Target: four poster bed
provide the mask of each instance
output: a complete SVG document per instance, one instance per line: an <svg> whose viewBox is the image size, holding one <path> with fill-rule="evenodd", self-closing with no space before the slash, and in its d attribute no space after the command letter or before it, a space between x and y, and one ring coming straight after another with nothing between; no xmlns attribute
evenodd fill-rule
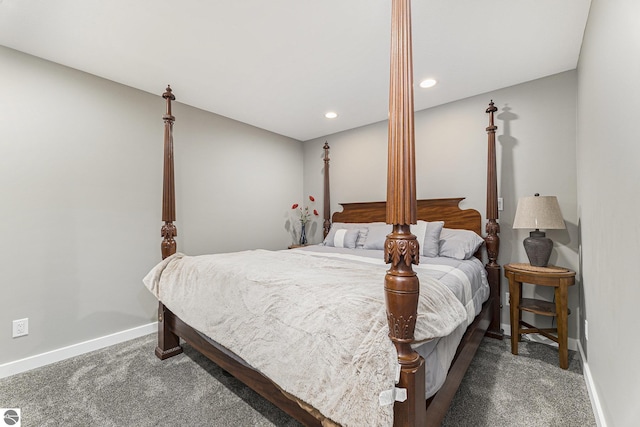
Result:
<svg viewBox="0 0 640 427"><path fill-rule="evenodd" d="M494 103L489 104L486 236L481 239L481 213L458 208L461 198L416 201L409 0L392 0L392 45L387 202L341 204L344 210L330 215L328 144L325 144L324 244L286 251L251 251L188 258L176 251L175 200L171 101L175 99L169 87L163 95L166 101L162 245L163 261L146 276L144 282L160 301L157 355L162 360L181 353L180 338L304 425L382 425L407 426L439 425L484 335L502 339L499 314L500 267L497 262L499 243L495 149ZM454 251L445 256L447 242L460 242L474 242L461 253ZM484 266L479 260L479 244L486 248L488 262Z"/></svg>

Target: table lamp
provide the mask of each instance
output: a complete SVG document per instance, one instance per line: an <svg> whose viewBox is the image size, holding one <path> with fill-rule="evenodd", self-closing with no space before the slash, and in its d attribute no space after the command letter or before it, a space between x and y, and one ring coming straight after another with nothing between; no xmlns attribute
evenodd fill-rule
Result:
<svg viewBox="0 0 640 427"><path fill-rule="evenodd" d="M545 233L539 229L565 229L565 225L556 196L540 196L537 192L534 196L524 197L519 199L513 226L514 229L535 229L535 231L531 231L529 237L524 240L523 244L531 265L536 266L543 267L547 266L553 246L552 240L546 237Z"/></svg>

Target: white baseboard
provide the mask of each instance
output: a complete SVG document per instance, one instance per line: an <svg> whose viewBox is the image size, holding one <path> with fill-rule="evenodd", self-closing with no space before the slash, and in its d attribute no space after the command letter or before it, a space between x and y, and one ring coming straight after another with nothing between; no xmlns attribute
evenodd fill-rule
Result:
<svg viewBox="0 0 640 427"><path fill-rule="evenodd" d="M578 342L578 346L580 354L582 360L583 370L584 375L587 389L596 421L597 427L607 427L606 421L604 415L591 373L582 346L580 342Z"/></svg>
<svg viewBox="0 0 640 427"><path fill-rule="evenodd" d="M0 379L73 357L146 335L153 333L157 331L158 323L154 322L149 324L119 332L114 333L106 336L90 340L58 349L0 365Z"/></svg>
<svg viewBox="0 0 640 427"><path fill-rule="evenodd" d="M527 334L523 336L529 341L541 343L556 347L558 347L557 343L541 335L537 334ZM567 342L567 346L569 350L578 351L579 340L572 338L568 338ZM511 335L510 324L500 324L503 330L505 335Z"/></svg>

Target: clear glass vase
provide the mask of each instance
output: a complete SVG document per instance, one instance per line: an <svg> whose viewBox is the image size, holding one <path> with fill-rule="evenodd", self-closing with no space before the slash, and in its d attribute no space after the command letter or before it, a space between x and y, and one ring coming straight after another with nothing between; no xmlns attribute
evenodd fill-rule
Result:
<svg viewBox="0 0 640 427"><path fill-rule="evenodd" d="M307 243L306 229L306 225L303 221L301 224L300 238L299 241L300 246L301 245L306 245Z"/></svg>

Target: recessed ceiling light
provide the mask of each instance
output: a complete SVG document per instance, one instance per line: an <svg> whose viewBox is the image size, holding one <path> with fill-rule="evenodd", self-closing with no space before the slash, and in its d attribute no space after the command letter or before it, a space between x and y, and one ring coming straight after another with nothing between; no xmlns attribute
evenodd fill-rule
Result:
<svg viewBox="0 0 640 427"><path fill-rule="evenodd" d="M422 88L429 88L435 86L437 82L435 79L426 79L422 81L421 81L419 85Z"/></svg>
<svg viewBox="0 0 640 427"><path fill-rule="evenodd" d="M329 119L332 119L337 117L339 115L336 113L331 111L326 113L325 112L325 117Z"/></svg>

